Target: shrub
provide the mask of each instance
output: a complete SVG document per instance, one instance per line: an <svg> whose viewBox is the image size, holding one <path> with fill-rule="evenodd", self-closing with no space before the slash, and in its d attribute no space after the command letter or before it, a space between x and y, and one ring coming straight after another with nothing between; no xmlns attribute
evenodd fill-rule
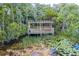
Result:
<svg viewBox="0 0 79 59"><path fill-rule="evenodd" d="M21 35L25 33L27 31L26 27L27 28L25 25L16 23L17 22L12 22L14 23L10 23L7 28L7 32L8 36L7 35L8 39L12 39L17 38Z"/></svg>
<svg viewBox="0 0 79 59"><path fill-rule="evenodd" d="M6 32L2 30L0 30L0 41L2 41L6 40Z"/></svg>
<svg viewBox="0 0 79 59"><path fill-rule="evenodd" d="M79 29L75 29L72 33L72 36L78 39L79 39Z"/></svg>
<svg viewBox="0 0 79 59"><path fill-rule="evenodd" d="M71 24L71 26L63 32L62 31L62 35L67 36L65 37L70 37L70 39L68 40L70 40L75 43L75 42L79 43L79 39L78 41L79 37L79 25L78 27L79 23L77 24Z"/></svg>

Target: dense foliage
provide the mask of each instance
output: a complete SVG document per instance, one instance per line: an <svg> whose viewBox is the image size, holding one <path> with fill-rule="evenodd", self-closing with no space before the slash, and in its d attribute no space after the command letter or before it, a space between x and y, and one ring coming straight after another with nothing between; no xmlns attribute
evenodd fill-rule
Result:
<svg viewBox="0 0 79 59"><path fill-rule="evenodd" d="M15 4L4 3L6 4L0 4L0 42L4 41L5 40L16 39L20 36L26 33L27 33L28 26L27 23L29 20L35 21L36 20L52 20L54 23L55 32L55 36L50 37L48 36L45 38L44 38L40 36L40 38L37 37L37 39L35 36L34 40L32 36L32 38L30 37L29 36L22 39L22 44L23 42L24 47L27 46L31 45L36 42L38 43L38 41L41 42L49 47L53 47L57 48L58 54L65 55L76 55L74 54L78 55L77 51L76 53L75 51L72 47L73 44L78 43L79 43L79 6L75 4L69 3L71 4L62 3L64 4L55 4L51 7L50 5L38 4L34 4L26 3L28 4L17 3L19 4L13 3Z"/></svg>
<svg viewBox="0 0 79 59"><path fill-rule="evenodd" d="M1 32L5 31L3 32L7 34L7 36L3 35L1 36L6 38L2 39L0 39L1 40L9 39L13 39L17 38L21 35L27 32L27 27L28 25L27 24L28 20L52 20L52 17L56 17L57 16L57 12L52 8L48 5L34 4L0 4L0 18L1 16L0 21L0 26Z"/></svg>

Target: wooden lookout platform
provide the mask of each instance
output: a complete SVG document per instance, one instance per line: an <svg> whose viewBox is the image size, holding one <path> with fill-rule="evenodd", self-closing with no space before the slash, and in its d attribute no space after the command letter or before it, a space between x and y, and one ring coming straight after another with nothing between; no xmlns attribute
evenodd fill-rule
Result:
<svg viewBox="0 0 79 59"><path fill-rule="evenodd" d="M54 28L53 25L52 27L53 23L52 21L29 21L28 24L28 34L54 34Z"/></svg>

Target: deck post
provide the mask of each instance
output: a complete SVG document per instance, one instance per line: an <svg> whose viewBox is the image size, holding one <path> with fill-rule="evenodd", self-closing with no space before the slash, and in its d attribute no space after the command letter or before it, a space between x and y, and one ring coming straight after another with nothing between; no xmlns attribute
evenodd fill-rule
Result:
<svg viewBox="0 0 79 59"><path fill-rule="evenodd" d="M40 33L41 31L40 36L42 36L42 32L41 29L42 23L40 21Z"/></svg>
<svg viewBox="0 0 79 59"><path fill-rule="evenodd" d="M30 23L29 21L28 24L28 35L29 35Z"/></svg>
<svg viewBox="0 0 79 59"><path fill-rule="evenodd" d="M51 24L51 30L53 31L52 33L54 36L54 28L52 26L52 22Z"/></svg>

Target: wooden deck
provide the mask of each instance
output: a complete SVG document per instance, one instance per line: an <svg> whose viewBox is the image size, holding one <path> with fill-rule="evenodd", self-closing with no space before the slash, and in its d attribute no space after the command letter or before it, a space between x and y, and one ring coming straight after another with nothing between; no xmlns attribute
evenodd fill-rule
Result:
<svg viewBox="0 0 79 59"><path fill-rule="evenodd" d="M28 22L28 34L50 34L48 33L53 34L54 34L54 28L52 26L53 22L49 21L37 21L35 22Z"/></svg>

